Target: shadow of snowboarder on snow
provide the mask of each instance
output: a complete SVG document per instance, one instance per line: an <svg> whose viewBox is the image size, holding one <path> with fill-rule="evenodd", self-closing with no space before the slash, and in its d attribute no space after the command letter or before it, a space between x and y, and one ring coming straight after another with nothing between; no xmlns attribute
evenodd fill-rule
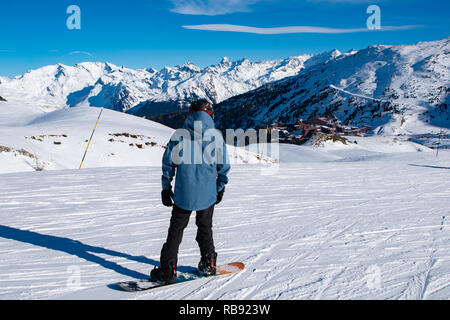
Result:
<svg viewBox="0 0 450 320"><path fill-rule="evenodd" d="M31 231L23 230L2 225L0 225L0 237L27 243L49 249L64 252L78 257L91 262L96 263L105 268L110 269L120 274L137 279L145 279L149 278L149 274L145 274L131 270L116 263L105 259L94 254L104 254L117 257L125 258L132 261L149 264L155 266L159 265L159 262L142 256L135 256L120 252L99 247L88 245L76 240L55 236L46 235ZM190 267L181 267L177 269L182 272L192 272L196 268Z"/></svg>

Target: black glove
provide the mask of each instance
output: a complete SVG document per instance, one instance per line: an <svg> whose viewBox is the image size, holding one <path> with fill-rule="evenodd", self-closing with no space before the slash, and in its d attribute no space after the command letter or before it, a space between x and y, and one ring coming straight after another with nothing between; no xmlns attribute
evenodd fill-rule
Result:
<svg viewBox="0 0 450 320"><path fill-rule="evenodd" d="M171 188L166 190L162 190L161 195L163 205L169 207L173 206L173 204L172 200L174 195Z"/></svg>
<svg viewBox="0 0 450 320"><path fill-rule="evenodd" d="M220 203L222 200L224 194L225 188L222 189L222 190L218 192L217 197L216 203L215 203L216 205Z"/></svg>

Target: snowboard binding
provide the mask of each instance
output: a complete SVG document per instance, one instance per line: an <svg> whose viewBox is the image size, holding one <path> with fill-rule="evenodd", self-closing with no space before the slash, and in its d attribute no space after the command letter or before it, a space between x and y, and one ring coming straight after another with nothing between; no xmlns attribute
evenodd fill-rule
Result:
<svg viewBox="0 0 450 320"><path fill-rule="evenodd" d="M203 276L212 276L216 275L216 269L217 253L210 253L201 258L198 267L199 274Z"/></svg>

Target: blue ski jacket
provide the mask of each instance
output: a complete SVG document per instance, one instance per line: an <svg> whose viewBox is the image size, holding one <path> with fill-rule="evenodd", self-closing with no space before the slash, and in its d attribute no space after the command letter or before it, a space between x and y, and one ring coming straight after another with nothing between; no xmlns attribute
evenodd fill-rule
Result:
<svg viewBox="0 0 450 320"><path fill-rule="evenodd" d="M230 169L226 146L222 134L215 127L214 122L210 115L202 111L199 111L189 114L182 128L176 130L166 147L162 160L162 187L164 191L172 188L171 183L175 175L174 204L183 210L194 211L203 210L210 207L216 202L218 192L222 190L228 182L227 175Z"/></svg>

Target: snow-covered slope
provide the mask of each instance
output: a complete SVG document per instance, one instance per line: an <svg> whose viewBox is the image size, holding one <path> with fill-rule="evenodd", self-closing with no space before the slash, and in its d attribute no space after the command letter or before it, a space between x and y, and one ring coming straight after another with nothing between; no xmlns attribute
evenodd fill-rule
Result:
<svg viewBox="0 0 450 320"><path fill-rule="evenodd" d="M422 145L409 141L388 136L373 136L369 137L348 137L346 144L339 142L326 141L318 143L313 140L300 146L289 144L280 144L279 149L279 158L281 164L290 163L315 163L351 161L363 161L372 159L386 159L395 156L399 156L410 153L413 158L415 153L421 153L434 154L432 149ZM269 152L263 152L264 155L270 156Z"/></svg>
<svg viewBox="0 0 450 320"><path fill-rule="evenodd" d="M100 109L88 107L67 108L46 113L42 112L31 112L29 107L22 107L7 102L7 108L0 109L0 125L0 173L62 169L75 169L79 167L90 136L96 122ZM164 149L174 130L158 123L123 113L104 109L82 168L103 167L136 166L160 166ZM266 164L274 161L266 157L261 158L253 153L246 150L229 146L230 163L257 163L261 161ZM18 116L19 112L26 115ZM8 112L13 109L17 112Z"/></svg>
<svg viewBox="0 0 450 320"><path fill-rule="evenodd" d="M259 166L234 166L230 172L230 180L222 203L216 207L214 217L214 237L219 263L242 260L247 266L242 273L228 277L200 280L166 289L135 294L116 290L110 285L118 281L147 277L153 267L159 263L159 254L166 237L171 211L160 203L160 170L154 167L128 168L103 168L6 174L0 180L0 299L183 299L187 300L240 299L450 299L450 228L448 213L450 182L448 178L450 154L443 151L437 160L433 154L419 153L407 154L372 161L289 164L283 164L276 176L261 176ZM192 219L184 234L178 261L178 271L182 273L194 270L201 256L195 239L196 227Z"/></svg>
<svg viewBox="0 0 450 320"><path fill-rule="evenodd" d="M299 118L307 119L310 115L333 115L344 123L350 125L371 125L378 132L389 134L405 134L438 131L438 127L450 128L449 94L450 90L450 37L442 40L430 42L422 42L415 45L392 46L376 45L352 54L338 55L334 58L305 69L296 76L270 83L257 89L229 99L219 104L216 119L222 128L248 128L279 121L292 122Z"/></svg>
<svg viewBox="0 0 450 320"><path fill-rule="evenodd" d="M10 101L33 105L47 111L80 105L102 107L118 111L126 111L143 115L151 115L175 111L194 99L205 98L215 103L256 88L266 83L295 75L307 65L308 67L339 55L338 50L318 55L300 55L281 60L254 62L244 59L233 62L224 57L220 63L203 68L190 63L173 67L166 67L158 71L152 68L135 70L124 67L119 67L109 63L87 62L71 66L61 64L46 66L26 73L13 79L0 77L0 95Z"/></svg>
<svg viewBox="0 0 450 320"><path fill-rule="evenodd" d="M89 108L79 107L59 110L37 116L26 125L12 126L1 126L0 131L0 145L11 149L11 152L0 152L1 165L0 172L23 171L25 165L28 170L75 169L79 167L90 136L100 110L96 108ZM160 162L163 151L162 147L169 140L172 130L159 124L133 116L104 109L101 119L96 131L85 162L84 167L112 166L155 165ZM17 150L26 150L31 156L16 156ZM4 166L5 162L9 163L9 166ZM17 166L16 171L13 166Z"/></svg>

